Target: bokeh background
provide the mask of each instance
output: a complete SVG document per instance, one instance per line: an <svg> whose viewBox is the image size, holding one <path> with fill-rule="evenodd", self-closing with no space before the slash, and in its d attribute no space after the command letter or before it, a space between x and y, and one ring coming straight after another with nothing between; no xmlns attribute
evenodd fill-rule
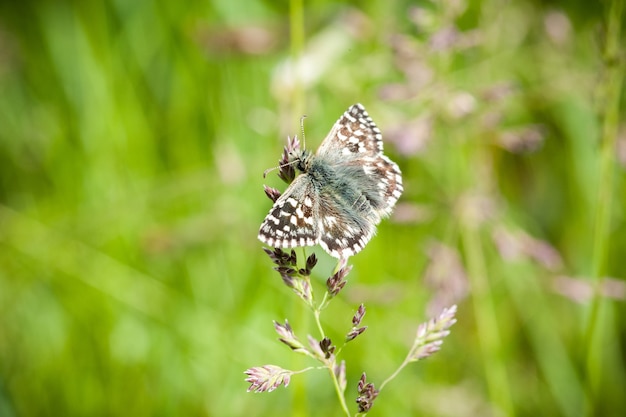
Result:
<svg viewBox="0 0 626 417"><path fill-rule="evenodd" d="M281 282L255 235L271 204L261 186L285 187L273 174L263 180L262 171L276 165L288 135L299 134L299 116L306 114L307 147L316 148L340 114L351 104L361 101L384 133L386 152L403 170L405 191L392 218L382 223L375 239L350 262L355 266L346 288L322 317L332 337L342 337L359 302L367 305L366 333L346 348L349 404L354 407L357 380L364 370L375 385L385 379L404 358L418 324L450 304L459 304L458 321L439 353L408 368L382 392L369 415L418 416L619 416L626 411L624 300L626 296L626 207L623 73L623 1L456 0L438 1L146 1L21 1L0 4L0 416L210 416L341 415L337 400L324 370L295 376L290 387L266 394L247 394L244 369L270 363L297 370L311 364L276 341L272 321L288 319L300 337L316 331L305 307ZM320 261L313 277L319 291L335 263L317 248Z"/></svg>

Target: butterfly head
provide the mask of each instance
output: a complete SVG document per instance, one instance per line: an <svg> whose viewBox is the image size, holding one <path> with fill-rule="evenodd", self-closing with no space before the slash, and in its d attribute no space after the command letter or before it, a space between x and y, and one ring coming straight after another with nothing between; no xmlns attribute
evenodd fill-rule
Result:
<svg viewBox="0 0 626 417"><path fill-rule="evenodd" d="M313 156L310 151L306 150L302 150L298 149L293 151L289 153L289 159L291 163L294 163L296 169L301 172L307 172L310 168L312 157Z"/></svg>

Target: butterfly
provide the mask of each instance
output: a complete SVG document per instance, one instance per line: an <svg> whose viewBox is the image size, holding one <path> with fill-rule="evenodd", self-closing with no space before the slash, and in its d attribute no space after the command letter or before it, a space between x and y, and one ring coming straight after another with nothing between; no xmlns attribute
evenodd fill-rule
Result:
<svg viewBox="0 0 626 417"><path fill-rule="evenodd" d="M301 172L276 201L261 225L258 236L259 241L276 248L288 248L319 245L334 258L347 258L361 251L373 236L381 219L390 215L403 190L401 172L397 164L383 154L382 134L363 106L357 103L352 106L338 119L314 155L305 149L289 153L289 163Z"/></svg>

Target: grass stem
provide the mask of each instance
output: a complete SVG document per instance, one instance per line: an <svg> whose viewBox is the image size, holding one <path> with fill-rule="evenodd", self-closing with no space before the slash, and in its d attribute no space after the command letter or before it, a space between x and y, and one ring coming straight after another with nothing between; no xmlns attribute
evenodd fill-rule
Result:
<svg viewBox="0 0 626 417"><path fill-rule="evenodd" d="M619 126L620 94L622 90L624 74L624 58L620 54L620 40L624 0L612 0L607 10L607 21L606 42L604 48L604 74L600 86L600 112L602 117L601 146L599 157L600 171L594 229L592 259L593 297L588 313L583 338L586 380L590 401L586 408L586 415L593 415L601 376L602 354L595 348L602 344L598 330L604 323L600 323L606 315L600 314L606 303L601 294L601 289L605 275L609 249L611 208L613 204L613 196L615 161L615 152Z"/></svg>

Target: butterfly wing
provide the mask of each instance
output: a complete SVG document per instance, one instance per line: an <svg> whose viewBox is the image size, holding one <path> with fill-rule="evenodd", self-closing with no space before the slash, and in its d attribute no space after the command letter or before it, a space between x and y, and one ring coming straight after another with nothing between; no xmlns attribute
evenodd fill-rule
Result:
<svg viewBox="0 0 626 417"><path fill-rule="evenodd" d="M389 215L403 190L401 172L398 166L386 156L383 153L382 133L361 104L353 105L340 117L318 149L317 154L334 165L343 166L358 165L364 171L365 175L359 183L361 187L361 192L368 198L374 211L381 217L385 217Z"/></svg>
<svg viewBox="0 0 626 417"><path fill-rule="evenodd" d="M347 161L368 157L374 157L382 153L383 149L382 135L379 129L370 117L361 104L357 103L349 108L337 121L318 149L317 154L324 157L342 158L340 160Z"/></svg>
<svg viewBox="0 0 626 417"><path fill-rule="evenodd" d="M320 235L319 242L323 249L332 256L336 258L346 258L360 252L375 233L375 222L368 218L368 214L372 210L369 203L364 196L358 197L352 206L347 210L345 206L346 200L336 193L322 193L320 197L319 222Z"/></svg>
<svg viewBox="0 0 626 417"><path fill-rule="evenodd" d="M319 196L308 174L300 174L276 201L260 227L258 239L262 242L272 247L289 248L300 246L312 246L318 243L319 233L319 228L316 221L319 210Z"/></svg>
<svg viewBox="0 0 626 417"><path fill-rule="evenodd" d="M375 158L366 161L363 168L369 177L375 184L375 191L372 191L370 201L373 208L380 217L386 217L390 215L396 203L403 191L402 179L401 172L397 164L390 160L387 156L380 154Z"/></svg>

